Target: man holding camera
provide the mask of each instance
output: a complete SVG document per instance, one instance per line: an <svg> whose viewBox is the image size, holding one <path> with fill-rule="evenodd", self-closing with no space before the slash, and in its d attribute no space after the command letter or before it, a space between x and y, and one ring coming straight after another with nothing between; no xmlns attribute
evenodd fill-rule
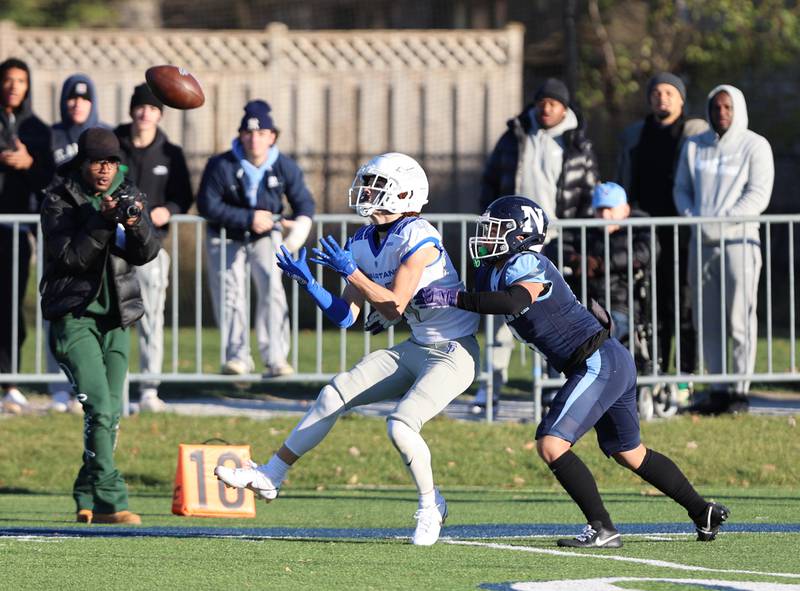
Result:
<svg viewBox="0 0 800 591"><path fill-rule="evenodd" d="M59 169L60 178L45 190L41 214L45 250L43 275L40 287L43 316L51 322L49 340L52 352L72 384L85 413L83 462L74 485L73 496L77 505L77 522L140 524L142 518L128 510L127 487L113 460L122 407L123 388L128 368L130 341L128 330L143 314L143 306L134 266L142 265L157 257L160 244L149 217L142 215L144 197L134 185L125 179L119 141L111 130L90 127L79 136L77 157Z"/></svg>

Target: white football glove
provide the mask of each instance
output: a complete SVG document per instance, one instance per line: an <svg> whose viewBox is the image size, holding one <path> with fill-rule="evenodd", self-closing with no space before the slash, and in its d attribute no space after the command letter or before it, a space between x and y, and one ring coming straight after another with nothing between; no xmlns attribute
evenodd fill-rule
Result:
<svg viewBox="0 0 800 591"><path fill-rule="evenodd" d="M403 316L401 316L394 320L389 320L382 316L378 310L373 309L365 320L364 330L369 332L373 335L377 335L390 327L399 323Z"/></svg>

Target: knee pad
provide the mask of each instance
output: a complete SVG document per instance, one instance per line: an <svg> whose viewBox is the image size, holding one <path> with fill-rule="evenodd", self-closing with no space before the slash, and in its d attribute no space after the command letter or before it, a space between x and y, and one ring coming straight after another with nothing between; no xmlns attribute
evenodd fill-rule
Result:
<svg viewBox="0 0 800 591"><path fill-rule="evenodd" d="M314 404L314 411L320 416L328 416L337 414L344 409L344 402L336 389L331 384L326 384L321 390Z"/></svg>
<svg viewBox="0 0 800 591"><path fill-rule="evenodd" d="M429 455L428 449L420 435L405 423L395 419L389 419L387 422L387 433L389 438L393 444L400 453L407 465L411 462L413 458L421 453L424 455Z"/></svg>

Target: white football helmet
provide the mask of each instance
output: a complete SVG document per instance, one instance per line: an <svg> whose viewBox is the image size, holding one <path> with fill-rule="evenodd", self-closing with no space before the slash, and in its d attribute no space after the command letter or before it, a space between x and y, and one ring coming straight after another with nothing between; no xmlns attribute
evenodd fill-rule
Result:
<svg viewBox="0 0 800 591"><path fill-rule="evenodd" d="M362 216L367 217L377 210L383 210L394 213L419 212L428 201L429 186L426 174L420 165L413 158L401 153L391 152L376 156L359 168L349 191L349 206Z"/></svg>

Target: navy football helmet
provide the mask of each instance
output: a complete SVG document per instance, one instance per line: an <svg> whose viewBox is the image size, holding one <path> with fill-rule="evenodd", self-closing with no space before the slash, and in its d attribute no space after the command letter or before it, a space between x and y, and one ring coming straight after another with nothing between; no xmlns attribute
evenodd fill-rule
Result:
<svg viewBox="0 0 800 591"><path fill-rule="evenodd" d="M530 250L540 250L544 243L549 221L543 209L531 199L517 195L512 195L499 198L492 202L478 220L475 236L469 239L470 255L477 264L505 255Z"/></svg>

